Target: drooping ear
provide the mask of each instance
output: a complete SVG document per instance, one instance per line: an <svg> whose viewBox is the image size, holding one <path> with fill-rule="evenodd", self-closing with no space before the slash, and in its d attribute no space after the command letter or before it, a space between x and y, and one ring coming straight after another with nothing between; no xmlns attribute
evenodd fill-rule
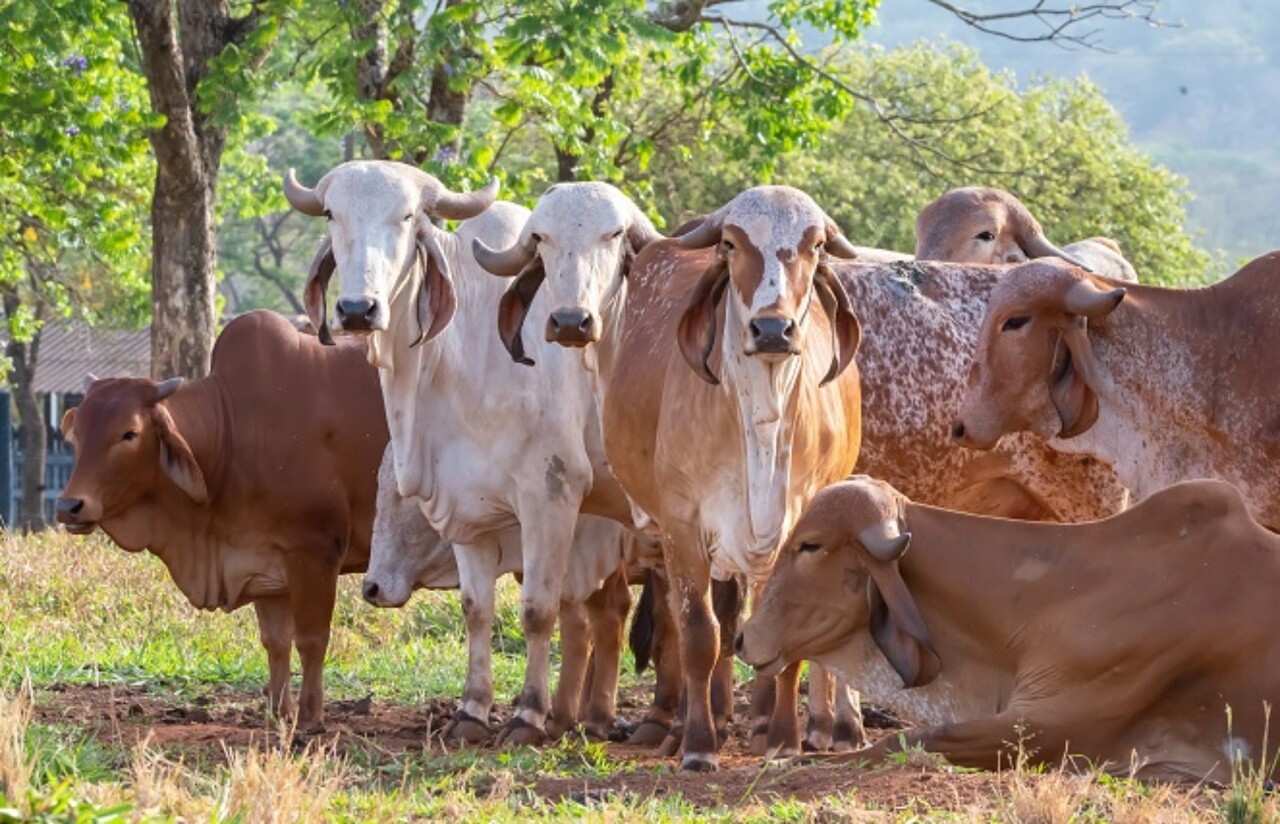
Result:
<svg viewBox="0 0 1280 824"><path fill-rule="evenodd" d="M157 404L152 409L151 416L160 442L160 465L165 474L197 504L208 503L208 492L204 476L194 457L189 445L178 430L171 416L162 404Z"/></svg>
<svg viewBox="0 0 1280 824"><path fill-rule="evenodd" d="M73 407L66 410L61 420L60 429L64 440L69 440L73 429L76 409L77 408Z"/></svg>
<svg viewBox="0 0 1280 824"><path fill-rule="evenodd" d="M326 237L312 263L304 288L304 305L312 326L316 329L320 342L324 345L333 346L334 342L327 324L327 304L326 293L329 281L336 268L336 261L333 254L331 238Z"/></svg>
<svg viewBox="0 0 1280 824"><path fill-rule="evenodd" d="M545 278L545 272L540 256L535 256L527 264L501 298L498 313L498 330L501 340L514 361L531 367L535 362L525 354L521 331L525 319L539 288Z"/></svg>
<svg viewBox="0 0 1280 824"><path fill-rule="evenodd" d="M817 295L832 327L833 337L833 359L830 369L819 385L825 385L841 374L853 361L860 344L861 332L860 322L853 310L844 286L831 268L824 263L820 263L816 271L814 284Z"/></svg>
<svg viewBox="0 0 1280 824"><path fill-rule="evenodd" d="M705 381L712 385L719 385L719 378L711 371L708 361L715 342L718 307L729 281L729 268L726 261L718 255L702 275L692 294L687 308L681 317L678 327L678 341L683 357L692 369Z"/></svg>
<svg viewBox="0 0 1280 824"><path fill-rule="evenodd" d="M450 269L445 255L428 228L419 233L416 248L421 279L416 301L419 335L409 346L413 347L435 338L449 325L456 311L457 301Z"/></svg>
<svg viewBox="0 0 1280 824"><path fill-rule="evenodd" d="M868 582L868 600L870 616L870 632L877 646L901 677L906 688L921 686L932 681L940 672L942 663L932 644L927 628L915 602L900 574L897 562L870 560L867 565L871 576Z"/></svg>
<svg viewBox="0 0 1280 824"><path fill-rule="evenodd" d="M1065 351L1055 351L1055 363L1050 379L1050 393L1062 425L1057 437L1071 438L1086 432L1096 422L1099 412L1097 389L1099 385L1098 366L1087 335L1087 320L1077 316L1069 321L1070 325L1062 331L1059 344Z"/></svg>

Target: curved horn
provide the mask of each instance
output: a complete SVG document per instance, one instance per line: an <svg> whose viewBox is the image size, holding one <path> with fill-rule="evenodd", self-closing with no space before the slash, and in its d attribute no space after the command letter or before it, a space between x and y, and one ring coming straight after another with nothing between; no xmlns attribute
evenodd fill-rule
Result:
<svg viewBox="0 0 1280 824"><path fill-rule="evenodd" d="M423 193L423 211L430 216L454 220L465 220L481 214L495 201L500 185L496 178L491 179L487 185L479 190L467 193L454 193L437 180L432 177L435 187L425 186Z"/></svg>
<svg viewBox="0 0 1280 824"><path fill-rule="evenodd" d="M884 521L865 528L858 533L859 540L872 556L881 561L890 561L897 560L906 550L911 539L911 532L901 533L896 522Z"/></svg>
<svg viewBox="0 0 1280 824"><path fill-rule="evenodd" d="M705 219L702 223L681 236L679 241L682 248L689 249L705 248L717 244L720 240L722 231L723 217L719 210Z"/></svg>
<svg viewBox="0 0 1280 824"><path fill-rule="evenodd" d="M1064 308L1068 313L1078 315L1091 319L1101 318L1114 311L1127 294L1127 290L1121 286L1107 291L1099 289L1089 280L1080 280L1068 290L1064 298Z"/></svg>
<svg viewBox="0 0 1280 824"><path fill-rule="evenodd" d="M645 214L633 203L633 214L631 223L626 232L627 238L631 245L633 251L638 252L649 243L663 239L663 235L659 233Z"/></svg>
<svg viewBox="0 0 1280 824"><path fill-rule="evenodd" d="M93 385L99 379L91 372L87 372L83 381L83 393L86 395Z"/></svg>
<svg viewBox="0 0 1280 824"><path fill-rule="evenodd" d="M324 216L324 206L321 199L314 189L308 188L299 183L294 169L290 168L285 176L283 186L284 193L293 208L301 213L313 216Z"/></svg>
<svg viewBox="0 0 1280 824"><path fill-rule="evenodd" d="M181 377L176 377L167 380L161 383L157 384L156 389L155 401L158 402L170 397L183 383L184 379Z"/></svg>
<svg viewBox="0 0 1280 824"><path fill-rule="evenodd" d="M1057 257L1068 262L1090 273L1094 270L1081 260L1059 248L1048 240L1042 232L1032 232L1023 243L1024 249L1029 258L1046 257Z"/></svg>
<svg viewBox="0 0 1280 824"><path fill-rule="evenodd" d="M827 222L826 231L826 239L824 246L827 253L835 257L850 260L858 257L856 249L845 237L835 222L828 216L824 216Z"/></svg>
<svg viewBox="0 0 1280 824"><path fill-rule="evenodd" d="M480 266L491 274L502 277L514 277L520 273L536 254L536 246L531 237L524 237L522 232L522 237L510 247L504 250L494 250L477 237L473 239L472 247L473 255Z"/></svg>

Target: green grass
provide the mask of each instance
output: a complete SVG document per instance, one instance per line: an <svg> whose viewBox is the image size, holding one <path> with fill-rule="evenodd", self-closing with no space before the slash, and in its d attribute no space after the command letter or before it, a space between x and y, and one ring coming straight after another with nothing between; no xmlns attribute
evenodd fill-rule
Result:
<svg viewBox="0 0 1280 824"><path fill-rule="evenodd" d="M391 752L372 741L346 747L342 755L312 746L302 751L267 747L182 751L170 746L119 744L104 725L84 728L59 718L30 718L29 700L45 707L60 684L114 684L186 707L203 694L216 703L243 701L262 687L267 677L251 608L231 614L197 612L187 604L154 557L124 553L104 539L49 534L0 544L0 822L233 821L649 821L763 822L768 821L1017 822L1188 821L1271 822L1280 820L1280 805L1266 788L1261 770L1240 764L1232 788L1176 791L1108 777L1021 769L995 780L996 791L978 803L919 797L887 804L858 788L828 791L813 800L757 793L774 775L755 766L738 789L704 793L698 804L676 790L635 795L595 788L560 799L538 794L537 782L550 778L583 784L668 776L669 768L617 760L605 747L571 738L541 749ZM374 694L380 702L416 703L459 695L467 665L461 611L454 593L418 593L404 610L375 610L359 600L357 575L342 583L326 672L328 701ZM507 701L519 687L523 664L517 588L508 580L500 586L494 638L497 700ZM908 753L886 769L901 776L925 775L934 783L980 778L941 764L928 754ZM724 779L708 776L706 786L715 787Z"/></svg>

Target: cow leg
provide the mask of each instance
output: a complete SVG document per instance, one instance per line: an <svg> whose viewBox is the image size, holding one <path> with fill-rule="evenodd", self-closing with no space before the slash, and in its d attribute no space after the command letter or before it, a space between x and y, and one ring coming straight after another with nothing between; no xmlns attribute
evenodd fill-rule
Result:
<svg viewBox="0 0 1280 824"><path fill-rule="evenodd" d="M586 606L579 602L562 601L560 613L560 642L561 664L557 688L553 697L551 713L546 723L547 736L557 739L577 724L582 690L589 659L592 653L588 627L588 618Z"/></svg>
<svg viewBox="0 0 1280 824"><path fill-rule="evenodd" d="M285 597L272 597L253 601L258 624L260 640L267 654L269 680L266 693L268 713L280 718L289 718L294 712L291 690L291 670L290 665L294 636L294 629L289 599Z"/></svg>
<svg viewBox="0 0 1280 824"><path fill-rule="evenodd" d="M764 756L768 751L768 737L771 717L776 703L777 691L777 679L756 674L753 681L750 712L752 720L752 725L749 751L754 755Z"/></svg>
<svg viewBox="0 0 1280 824"><path fill-rule="evenodd" d="M585 734L594 739L607 740L612 732L616 717L616 696L625 626L631 603L631 598L624 564L611 575L586 603L592 651L587 680L587 703L583 714Z"/></svg>
<svg viewBox="0 0 1280 824"><path fill-rule="evenodd" d="M653 702L643 721L637 726L628 740L628 744L656 747L664 743L671 728L680 700L682 673L680 663L678 638L668 600L669 589L665 576L657 570L648 570L645 588L649 591L642 597L638 611L644 609L646 600L650 599L653 634L651 656L655 673L655 685Z"/></svg>
<svg viewBox="0 0 1280 824"><path fill-rule="evenodd" d="M835 676L835 722L833 736L832 749L837 752L845 752L863 749L868 746L869 741L864 727L859 693L851 687L843 677Z"/></svg>
<svg viewBox="0 0 1280 824"><path fill-rule="evenodd" d="M718 658L712 673L711 690L711 706L718 743L723 744L729 738L729 725L732 719L734 695L734 659L733 640L736 633L742 605L739 582L732 579L728 581L712 581L712 590L714 614L720 626Z"/></svg>
<svg viewBox="0 0 1280 824"><path fill-rule="evenodd" d="M339 567L337 561L329 568L316 568L318 559L313 556L306 559L306 566L289 570L289 596L295 632L294 642L299 654L302 672L302 680L298 716L298 726L305 731L314 731L323 728L324 710L323 672L335 602Z"/></svg>
<svg viewBox="0 0 1280 824"><path fill-rule="evenodd" d="M823 667L810 661L808 672L808 692L809 696L807 730L801 749L808 752L828 752L832 747L835 716L834 710L835 698L835 680Z"/></svg>
<svg viewBox="0 0 1280 824"><path fill-rule="evenodd" d="M495 585L501 549L495 539L466 545L454 544L467 635L468 653L468 669L462 702L446 731L446 737L468 744L478 744L489 737L488 719L493 700L492 660L492 627L495 611Z"/></svg>
<svg viewBox="0 0 1280 824"><path fill-rule="evenodd" d="M521 511L538 514L522 520L521 529L523 551L522 622L526 643L526 668L523 688L516 701L515 713L499 735L498 745L537 745L546 739L545 724L549 708L549 678L551 638L559 608L562 584L566 575L577 515L576 509L550 507L543 499L521 507Z"/></svg>
<svg viewBox="0 0 1280 824"><path fill-rule="evenodd" d="M684 696L685 711L682 731L673 731L683 742L682 770L707 771L718 769L717 742L711 709L710 683L720 647L718 625L710 604L710 570L695 534L678 534L664 544L664 554L670 587L668 602L677 624L681 660L684 671Z"/></svg>
<svg viewBox="0 0 1280 824"><path fill-rule="evenodd" d="M797 662L788 667L776 677L776 698L770 723L766 749L770 758L786 758L800 754L800 737L798 711L799 687L801 663Z"/></svg>
<svg viewBox="0 0 1280 824"><path fill-rule="evenodd" d="M1024 718L1007 712L991 717L907 731L881 740L869 750L837 756L878 761L893 753L918 746L929 752L938 753L955 765L991 771L1015 766L1017 757L1017 748L1020 741L1028 740L1035 753L1047 758L1060 758L1065 746L1065 738L1061 736L1048 736Z"/></svg>

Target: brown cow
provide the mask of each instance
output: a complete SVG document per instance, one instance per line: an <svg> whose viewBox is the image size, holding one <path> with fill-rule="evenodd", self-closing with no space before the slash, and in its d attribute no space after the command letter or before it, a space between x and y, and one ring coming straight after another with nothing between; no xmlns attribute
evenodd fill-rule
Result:
<svg viewBox="0 0 1280 824"><path fill-rule="evenodd" d="M378 467L388 436L376 371L367 364L365 346L354 341L329 349L273 313L257 311L233 320L217 339L210 376L183 384L180 380L104 379L92 383L80 408L67 411L62 428L76 449L76 465L56 508L59 521L79 535L100 527L120 546L131 551L149 550L162 560L177 585L196 608L232 610L253 602L269 661L269 702L283 713L291 711L289 656L295 644L304 674L297 717L302 724L319 724L323 717L323 666L339 573L362 571L367 564Z"/></svg>
<svg viewBox="0 0 1280 824"><path fill-rule="evenodd" d="M1216 480L1180 483L1105 521L1078 525L1039 524L966 515L912 503L885 483L861 476L819 492L801 516L784 547L760 606L736 641L741 657L767 674L808 657L850 674L864 671L872 641L912 693L925 693L956 720L884 739L862 757L878 759L901 747L919 745L961 765L989 769L1011 765L1015 745L1024 745L1033 763L1057 764L1066 756L1081 756L1110 772L1150 779L1229 781L1236 761L1260 759L1274 772L1276 763L1266 750L1269 707L1280 695L1280 642L1272 628L1274 593L1280 589L1280 539L1250 518L1237 489Z"/></svg>
<svg viewBox="0 0 1280 824"><path fill-rule="evenodd" d="M1259 521L1280 530L1280 479L1274 464L1280 453L1280 388L1273 355L1280 350L1280 252L1273 252L1250 263L1232 277L1202 289L1173 289L1132 284L1088 274L1067 264L1045 259L1014 268L994 287L977 343L966 398L953 432L964 446L989 449L1008 433L1029 430L1061 450L1086 453L1109 463L1134 496L1143 497L1176 481L1214 476L1238 485Z"/></svg>

